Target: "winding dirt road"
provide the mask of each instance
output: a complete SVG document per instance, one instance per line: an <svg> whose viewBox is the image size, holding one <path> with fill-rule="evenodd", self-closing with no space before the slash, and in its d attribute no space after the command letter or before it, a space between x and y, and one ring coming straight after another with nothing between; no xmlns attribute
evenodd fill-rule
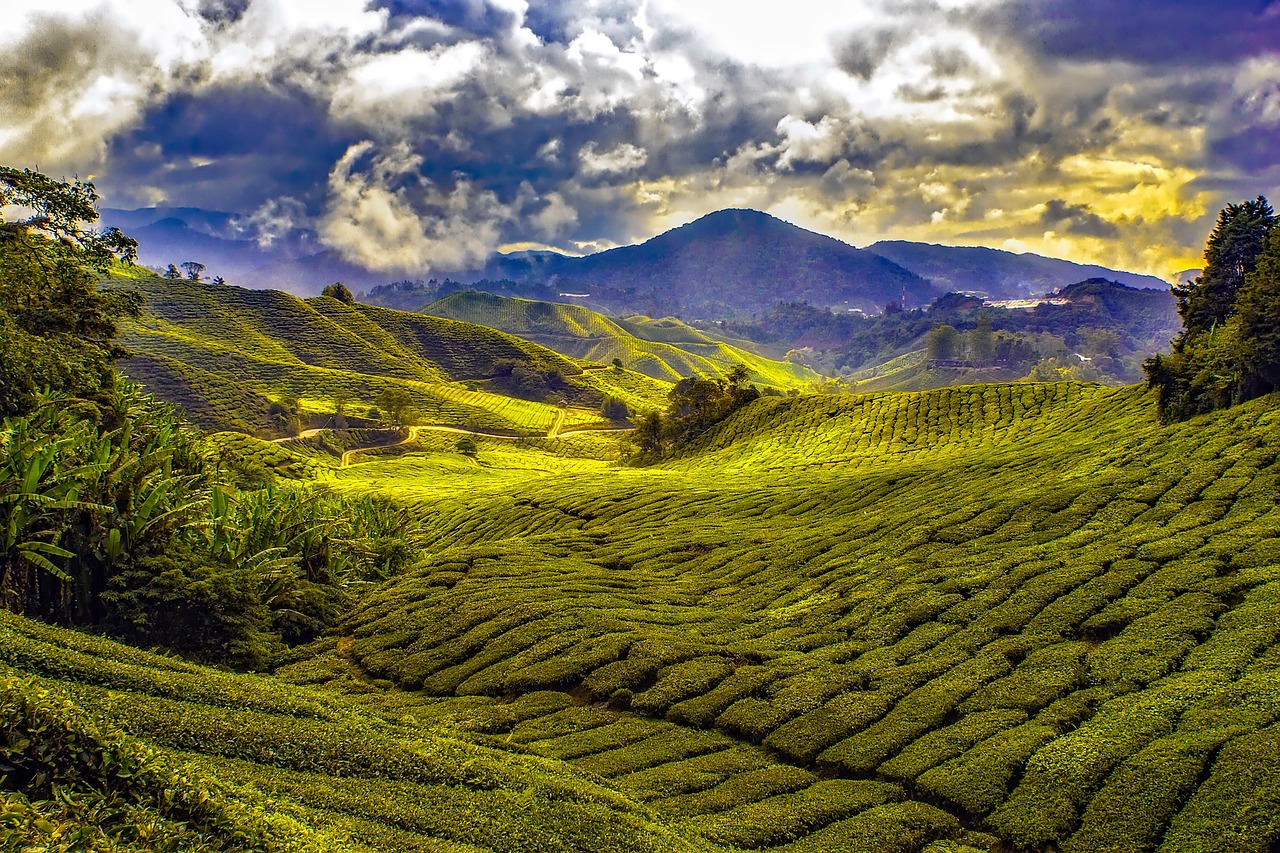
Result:
<svg viewBox="0 0 1280 853"><path fill-rule="evenodd" d="M491 433L458 427L439 425L421 425L408 427L409 432L406 438L396 444L384 445L371 445L345 450L340 459L340 468L346 468L352 465L351 459L354 454L368 450L402 446L416 440L422 432L435 432L468 436L490 439L512 441L539 437L534 435L512 435ZM567 418L567 412L560 410L545 437L549 439L559 439L581 434L595 432L630 432L633 427L615 427L563 429L564 422ZM272 443L285 443L291 441L313 438L326 430L320 428L304 430L296 436L272 439Z"/></svg>

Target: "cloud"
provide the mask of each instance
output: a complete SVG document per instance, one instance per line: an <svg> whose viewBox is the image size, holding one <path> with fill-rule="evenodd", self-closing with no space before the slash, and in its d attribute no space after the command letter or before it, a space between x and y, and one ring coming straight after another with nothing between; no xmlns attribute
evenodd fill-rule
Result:
<svg viewBox="0 0 1280 853"><path fill-rule="evenodd" d="M1039 222L1048 231L1063 232L1083 236L1105 238L1113 238L1119 236L1119 230L1116 224L1104 220L1085 205L1073 205L1061 199L1053 199L1045 203Z"/></svg>
<svg viewBox="0 0 1280 853"><path fill-rule="evenodd" d="M297 231L310 228L312 223L304 204L298 198L284 197L277 199L269 199L247 217L237 217L232 224L240 232L246 234L264 249L270 248Z"/></svg>
<svg viewBox="0 0 1280 853"><path fill-rule="evenodd" d="M701 0L67 0L54 12L21 11L0 35L0 158L95 174L112 204L157 201L236 211L255 240L280 240L288 223L309 223L347 257L389 271L469 265L497 245L538 242L565 247L626 243L721 206L755 205L856 242L889 237L1021 243L1103 260L1125 257L1153 269L1195 255L1217 207L1227 200L1280 191L1274 152L1280 130L1280 13L1246 0L1205 11L1203 2L1057 0L796 0L788 5Z"/></svg>
<svg viewBox="0 0 1280 853"><path fill-rule="evenodd" d="M329 177L329 198L320 226L320 239L347 259L375 270L408 271L467 268L484 260L500 244L501 224L512 218L515 212L501 205L494 193L480 190L461 177L449 192L420 177L421 157L402 144L380 152L372 141L363 141L351 147L335 165Z"/></svg>

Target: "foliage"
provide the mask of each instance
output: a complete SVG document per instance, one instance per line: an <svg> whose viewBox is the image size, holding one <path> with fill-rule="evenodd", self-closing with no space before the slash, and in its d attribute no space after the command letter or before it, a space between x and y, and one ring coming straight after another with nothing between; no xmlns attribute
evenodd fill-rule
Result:
<svg viewBox="0 0 1280 853"><path fill-rule="evenodd" d="M680 452L689 446L701 435L737 410L760 397L759 390L748 385L749 372L745 366L737 365L729 371L724 379L687 378L678 382L669 394L669 404L665 413L651 412L641 418L630 438L632 461L643 464L657 461Z"/></svg>
<svg viewBox="0 0 1280 853"><path fill-rule="evenodd" d="M19 205L33 211L28 217L7 221L0 217L0 417L31 412L39 388L59 389L80 397L92 397L111 384L110 361L125 354L116 341L120 319L138 315L139 301L134 293L116 288L99 289L98 280L119 261L130 262L135 255L136 243L113 228L98 232L88 227L98 219L93 205L98 200L92 184L59 182L35 172L0 167L0 206Z"/></svg>
<svg viewBox="0 0 1280 853"><path fill-rule="evenodd" d="M413 399L406 390L396 387L389 387L377 397L376 404L379 410L393 426L401 426L411 421L414 417L413 408Z"/></svg>
<svg viewBox="0 0 1280 853"><path fill-rule="evenodd" d="M5 765L4 798L0 810L0 836L7 850L33 849L103 851L235 851L266 850L267 840L260 827L225 799L225 794L192 774L172 769L156 751L97 722L59 692L31 679L17 679L8 671L0 681L0 761Z"/></svg>
<svg viewBox="0 0 1280 853"><path fill-rule="evenodd" d="M602 415L609 420L617 422L627 420L630 416L630 409L623 400L613 396L607 396L602 403L601 410Z"/></svg>
<svg viewBox="0 0 1280 853"><path fill-rule="evenodd" d="M340 282L336 282L328 285L322 290L321 296L331 298L344 303L351 305L355 304L355 299L352 293L345 285Z"/></svg>
<svg viewBox="0 0 1280 853"><path fill-rule="evenodd" d="M1158 355L1144 364L1149 386L1157 389L1160 416L1171 421L1234 405L1280 389L1280 348L1276 345L1278 321L1276 295L1280 288L1280 238L1275 237L1277 218L1264 197L1224 207L1206 244L1204 272L1187 286L1175 290L1184 327L1173 341L1173 352L1165 357Z"/></svg>

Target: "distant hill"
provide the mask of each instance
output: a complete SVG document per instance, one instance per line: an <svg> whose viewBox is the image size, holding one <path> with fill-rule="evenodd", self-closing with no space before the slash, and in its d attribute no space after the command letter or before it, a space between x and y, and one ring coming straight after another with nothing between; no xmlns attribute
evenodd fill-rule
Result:
<svg viewBox="0 0 1280 853"><path fill-rule="evenodd" d="M749 349L716 338L674 318L656 319L637 316L616 320L581 306L502 297L474 291L452 293L424 308L424 313L491 326L573 357L608 364L617 357L628 368L670 382L694 375L719 375L739 362L752 371L754 381L781 388L797 387L822 378L806 366L766 358Z"/></svg>
<svg viewBox="0 0 1280 853"><path fill-rule="evenodd" d="M960 247L901 241L882 241L870 245L868 249L929 280L942 291L979 292L998 299L1040 295L1088 278L1103 278L1138 288L1167 289L1170 284L1156 277L1125 272L1027 253L1021 254L981 247Z"/></svg>
<svg viewBox="0 0 1280 853"><path fill-rule="evenodd" d="M451 291L484 281L479 289L511 296L568 301L615 314L676 315L688 319L719 319L765 312L780 302L803 302L839 310L857 309L874 314L905 296L907 308L922 307L947 291L977 291L998 299L1038 295L1084 279L1102 277L1135 287L1165 289L1169 285L1157 278L1051 258L976 247L955 247L885 240L863 250L753 210L721 210L640 243L580 257L545 250L493 255L482 267L465 270L422 270L419 277L436 279L408 291L388 293L383 286L397 278L413 280L414 274L377 273L346 261L335 251L324 246L314 232L298 227L262 241L255 226L238 214L194 208L160 207L135 210L103 210L103 223L120 227L140 241L141 262L155 268L190 260L206 264L206 277L221 276L233 284L285 290L302 296L317 295L326 284L341 280L354 291L370 291L369 302L413 310Z"/></svg>
<svg viewBox="0 0 1280 853"><path fill-rule="evenodd" d="M196 424L207 429L270 434L275 426L267 418L270 402L290 398L300 401L300 415L323 421L342 397L352 413L363 414L384 390L397 386L409 392L422 422L534 433L548 429L559 413L546 399L565 399L570 405L569 422L602 421L598 411L604 395L618 396L635 409L664 399L668 385L630 371L595 370L588 374L575 361L542 346L481 325L363 305L352 306L323 296L304 301L286 293L154 278L133 283L146 298L144 317L126 325L124 341L134 356L121 365L125 373L161 397L182 405ZM511 384L513 370L525 387Z"/></svg>

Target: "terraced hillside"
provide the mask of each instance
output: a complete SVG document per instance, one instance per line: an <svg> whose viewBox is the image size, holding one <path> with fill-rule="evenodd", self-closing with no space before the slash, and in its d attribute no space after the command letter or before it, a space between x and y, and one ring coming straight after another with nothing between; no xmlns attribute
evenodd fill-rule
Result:
<svg viewBox="0 0 1280 853"><path fill-rule="evenodd" d="M281 851L312 853L528 851L695 851L706 846L684 841L646 810L580 771L509 747L497 750L459 738L428 715L371 713L337 697L265 677L227 674L36 623L0 613L0 705L4 710L3 746L7 772L21 788L45 788L45 800L5 791L2 837L10 850ZM548 706L536 697L521 707L534 716Z"/></svg>
<svg viewBox="0 0 1280 853"><path fill-rule="evenodd" d="M753 382L779 388L797 388L822 378L804 365L770 359L743 347L718 339L671 317L659 320L643 317L611 318L582 306L497 296L475 291L458 291L423 308L424 313L487 325L540 344L565 355L605 364L621 358L627 368L670 383L694 375L712 376L722 374L737 363L745 364L752 372Z"/></svg>
<svg viewBox="0 0 1280 853"><path fill-rule="evenodd" d="M1274 851L1280 837L1280 401L1273 397L1170 428L1156 424L1150 399L1138 390L1061 383L972 386L920 393L762 400L738 412L687 458L650 470L538 465L544 449L526 448L522 466L488 459L488 488L448 489L437 465L415 483L412 456L344 471L338 487L376 489L378 465L400 466L396 494L430 509L431 557L371 594L318 656L282 669L281 677L337 689L372 708L430 718L489 743L568 763L651 810L691 842L788 851L1008 849L1082 851Z"/></svg>
<svg viewBox="0 0 1280 853"><path fill-rule="evenodd" d="M283 397L296 398L311 412L333 413L338 398L346 398L349 413L362 414L388 388L404 388L413 399L415 409L422 421L526 432L545 432L557 420L557 407L487 391L487 383L500 363L515 364L532 374L555 373L562 376L572 422L602 421L597 411L603 395L613 393L637 405L665 397L665 385L626 371L610 377L585 377L579 364L549 349L490 328L452 320L367 306L351 306L323 296L304 301L284 293L152 278L135 282L146 298L144 318L128 326L125 343L135 353L125 366L126 373L166 399L182 404L196 423L207 428L259 432L266 430L268 404Z"/></svg>

